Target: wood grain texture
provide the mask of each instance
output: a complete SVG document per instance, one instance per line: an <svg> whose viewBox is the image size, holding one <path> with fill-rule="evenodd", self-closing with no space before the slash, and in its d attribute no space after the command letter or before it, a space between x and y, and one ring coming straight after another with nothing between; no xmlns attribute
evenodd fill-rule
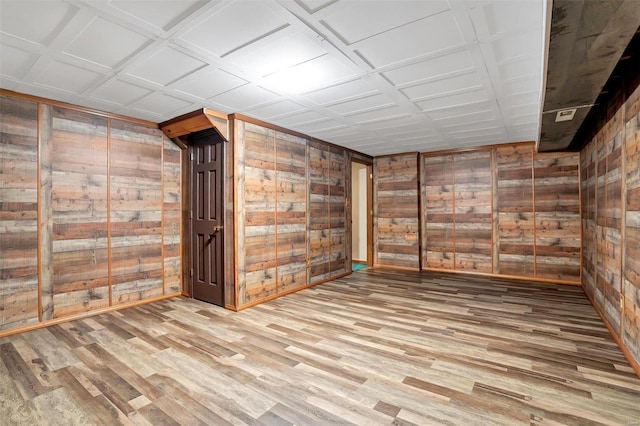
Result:
<svg viewBox="0 0 640 426"><path fill-rule="evenodd" d="M306 162L307 140L280 132L276 132L276 185L277 255L277 280L278 292L287 291L307 285L307 269L306 265L307 249L306 235L307 207L307 171Z"/></svg>
<svg viewBox="0 0 640 426"><path fill-rule="evenodd" d="M108 153L107 134L107 119L86 113L54 106L52 113L52 196L53 244L53 317L58 318L109 306L109 282L107 188L108 183L107 166Z"/></svg>
<svg viewBox="0 0 640 426"><path fill-rule="evenodd" d="M351 183L347 181L347 170L351 167L347 162L347 155L344 149L334 146L329 146L329 197L328 201L329 205L330 247L330 277L338 276L351 271L351 265L346 265L347 251L347 245L346 240L352 236L346 234L346 186Z"/></svg>
<svg viewBox="0 0 640 426"><path fill-rule="evenodd" d="M0 330L13 328L38 322L39 318L38 307L38 184L38 120L36 103L17 100L9 97L0 96L0 107L2 112L0 120Z"/></svg>
<svg viewBox="0 0 640 426"><path fill-rule="evenodd" d="M580 152L581 170L581 188L582 242L582 283L583 287L590 297L595 301L596 281L596 268L597 256L595 226L596 196L596 174L595 143L590 143Z"/></svg>
<svg viewBox="0 0 640 426"><path fill-rule="evenodd" d="M640 153L640 114L640 87L620 109L611 113L609 120L581 152L582 222L582 285L614 334L619 337L626 350L640 369L640 262L640 200Z"/></svg>
<svg viewBox="0 0 640 426"><path fill-rule="evenodd" d="M164 201L162 156L164 135L159 129L148 128L141 125L117 120L111 120L110 133L110 199L111 288L113 305L132 302L160 296L164 293L163 284L164 262L162 256L162 210Z"/></svg>
<svg viewBox="0 0 640 426"><path fill-rule="evenodd" d="M237 222L242 229L238 229L237 253L238 273L238 309L243 308L346 272L346 252L345 225L346 221L345 190L347 179L347 156L344 149L313 141L259 124L236 119L234 123L236 171L236 208Z"/></svg>
<svg viewBox="0 0 640 426"><path fill-rule="evenodd" d="M420 268L419 213L419 196L418 155L413 153L374 158L374 183L375 257L374 263L381 265L414 268Z"/></svg>
<svg viewBox="0 0 640 426"><path fill-rule="evenodd" d="M163 220L167 225L167 264L171 293L181 286L175 270L180 267L180 253L173 252L180 239L180 202L179 198L180 159L172 142L167 140L167 171L163 181L163 135L152 126L104 117L74 109L2 96L0 119L2 142L0 146L0 235L2 239L0 246L0 330L15 330L23 326L52 321L111 306L110 293L114 292L116 305L163 295ZM167 184L167 216L163 217L163 187Z"/></svg>
<svg viewBox="0 0 640 426"><path fill-rule="evenodd" d="M622 312L622 340L628 351L640 367L640 87L638 87L626 104L625 118L624 165L621 175L625 181L624 186L626 199L621 213L625 223L624 254L624 268L622 272L624 305Z"/></svg>
<svg viewBox="0 0 640 426"><path fill-rule="evenodd" d="M454 270L455 243L454 236L454 167L452 154L432 156L422 156L421 179L423 241L423 267Z"/></svg>
<svg viewBox="0 0 640 426"><path fill-rule="evenodd" d="M580 275L580 213L579 154L535 154L531 142L445 154L422 154L421 186L422 190L423 268L463 271L512 276L532 277L578 284ZM538 188L534 194L534 182Z"/></svg>
<svg viewBox="0 0 640 426"><path fill-rule="evenodd" d="M39 139L39 188L38 203L39 213L38 236L39 258L40 304L40 320L45 321L53 319L54 310L53 297L54 293L53 286L53 218L52 209L53 199L52 194L53 184L52 172L53 144L52 131L53 127L52 120L52 107L47 105L39 105L39 119L38 123Z"/></svg>
<svg viewBox="0 0 640 426"><path fill-rule="evenodd" d="M240 296L240 305L274 295L277 291L277 283L276 270L277 266L276 229L276 187L275 131L267 128L250 123L244 123L244 167L242 171L244 179L244 185L239 190L244 192L244 205L238 207L244 209L244 222L238 225L244 227L244 239L241 243L242 247L237 255L244 257L244 271L238 270L239 279L244 281L245 294Z"/></svg>
<svg viewBox="0 0 640 426"><path fill-rule="evenodd" d="M164 294L178 293L182 288L182 261L181 254L182 230L181 225L182 219L181 215L182 209L182 150L168 138L163 136L163 154L162 158L163 174L163 206L162 210L163 216L163 266L164 270L163 277Z"/></svg>
<svg viewBox="0 0 640 426"><path fill-rule="evenodd" d="M328 146L319 142L310 141L308 151L309 155L308 166L308 253L309 262L308 282L312 283L324 280L330 276L331 268L331 224L329 211L330 157Z"/></svg>
<svg viewBox="0 0 640 426"><path fill-rule="evenodd" d="M536 277L579 282L580 274L580 178L578 171L580 158L578 153L536 153L534 162L536 253Z"/></svg>
<svg viewBox="0 0 640 426"><path fill-rule="evenodd" d="M534 234L535 224L533 198L533 145L517 145L496 149L497 187L498 240L497 246L498 268L494 273L531 277L535 275L534 262Z"/></svg>
<svg viewBox="0 0 640 426"><path fill-rule="evenodd" d="M190 299L175 298L0 339L0 380L4 404L0 405L0 417L15 425L48 423L53 415L64 424L274 424L278 425L377 424L383 425L472 424L510 425L553 424L628 425L640 419L640 383L579 287L414 272L401 272L381 269L369 269L238 313Z"/></svg>
<svg viewBox="0 0 640 426"><path fill-rule="evenodd" d="M491 273L493 268L492 257L493 253L492 240L492 188L491 151L486 150L455 154L453 159L454 169L454 184L455 206L454 218L455 242L455 270Z"/></svg>

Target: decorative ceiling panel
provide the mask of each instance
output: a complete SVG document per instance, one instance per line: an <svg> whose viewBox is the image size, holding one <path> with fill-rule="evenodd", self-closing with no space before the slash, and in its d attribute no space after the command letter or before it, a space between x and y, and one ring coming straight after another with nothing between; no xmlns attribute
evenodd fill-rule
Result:
<svg viewBox="0 0 640 426"><path fill-rule="evenodd" d="M77 8L67 3L59 1L36 2L26 1L7 1L3 0L0 5L0 32L4 35L9 35L34 43L42 45L48 45L51 41L63 28L77 12Z"/></svg>
<svg viewBox="0 0 640 426"><path fill-rule="evenodd" d="M160 50L149 57L131 66L127 74L162 86L165 86L187 76L197 70L206 66L204 62L171 48L167 47Z"/></svg>
<svg viewBox="0 0 640 426"><path fill-rule="evenodd" d="M474 65L470 54L467 48L463 50L436 57L429 60L393 69L389 71L380 73L393 84L397 86L413 84L438 78L461 72L467 72L474 69Z"/></svg>
<svg viewBox="0 0 640 426"><path fill-rule="evenodd" d="M401 63L457 47L463 46L463 38L453 13L446 12L439 15L408 23L401 27L377 35L367 39L355 45L359 54L370 64L375 68Z"/></svg>
<svg viewBox="0 0 640 426"><path fill-rule="evenodd" d="M108 20L98 17L93 20L81 31L63 52L84 60L108 67L112 68L125 60L151 41L148 37L127 29ZM108 34L108 38L104 36Z"/></svg>
<svg viewBox="0 0 640 426"><path fill-rule="evenodd" d="M101 76L97 73L67 64L62 62L52 61L35 80L34 83L38 85L46 86L53 89L68 91L77 94L79 94L85 90Z"/></svg>
<svg viewBox="0 0 640 426"><path fill-rule="evenodd" d="M272 8L276 6L276 2L240 1L235 1L215 13L207 19L197 24L183 35L183 39L202 49L219 57L226 55L241 47L245 46L289 25L285 19L274 12Z"/></svg>
<svg viewBox="0 0 640 426"><path fill-rule="evenodd" d="M373 155L456 147L537 139L542 85L543 42L547 18L544 0L503 1L499 0L448 1L380 0L192 0L24 1L0 0L0 87L158 122L203 107L226 113L240 113Z"/></svg>
<svg viewBox="0 0 640 426"><path fill-rule="evenodd" d="M206 0L191 1L191 0L170 1L164 0L151 0L139 1L141 0L125 1L113 0L108 3L113 8L119 10L144 22L160 30L165 31L171 30L174 26L206 4Z"/></svg>
<svg viewBox="0 0 640 426"><path fill-rule="evenodd" d="M341 38L347 44L351 44L405 25L410 22L443 12L450 9L446 1L414 1L398 0L394 1L341 1L322 12L322 18L324 25ZM361 19L353 19L354 16L361 17Z"/></svg>

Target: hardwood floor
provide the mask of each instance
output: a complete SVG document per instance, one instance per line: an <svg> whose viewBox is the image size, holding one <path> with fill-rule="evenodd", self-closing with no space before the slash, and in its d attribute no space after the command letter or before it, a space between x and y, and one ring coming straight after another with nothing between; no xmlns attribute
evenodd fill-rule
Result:
<svg viewBox="0 0 640 426"><path fill-rule="evenodd" d="M0 339L0 424L37 424L253 424L264 425L365 424L430 425L605 424L636 425L640 424L640 383L579 287L550 285L440 274L370 269L237 313L189 299L178 298L79 320Z"/></svg>

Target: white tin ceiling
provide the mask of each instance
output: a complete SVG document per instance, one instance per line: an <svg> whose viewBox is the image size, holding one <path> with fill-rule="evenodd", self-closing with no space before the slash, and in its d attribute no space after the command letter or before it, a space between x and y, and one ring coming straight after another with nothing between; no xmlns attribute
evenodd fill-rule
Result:
<svg viewBox="0 0 640 426"><path fill-rule="evenodd" d="M157 122L205 107L225 113L237 112L372 155L412 151L425 151L538 139L544 51L544 33L547 25L545 0L476 1L396 0L280 0L112 1L0 0L0 84L2 88Z"/></svg>

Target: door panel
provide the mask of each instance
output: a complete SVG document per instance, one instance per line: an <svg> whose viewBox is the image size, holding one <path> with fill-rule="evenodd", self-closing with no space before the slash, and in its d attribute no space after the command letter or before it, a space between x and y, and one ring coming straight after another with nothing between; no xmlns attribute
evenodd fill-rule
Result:
<svg viewBox="0 0 640 426"><path fill-rule="evenodd" d="M193 196L192 201L192 254L193 270L192 279L193 297L205 301L222 306L224 302L223 265L223 203L222 190L223 162L222 164L224 143L216 133L204 131L191 135Z"/></svg>

